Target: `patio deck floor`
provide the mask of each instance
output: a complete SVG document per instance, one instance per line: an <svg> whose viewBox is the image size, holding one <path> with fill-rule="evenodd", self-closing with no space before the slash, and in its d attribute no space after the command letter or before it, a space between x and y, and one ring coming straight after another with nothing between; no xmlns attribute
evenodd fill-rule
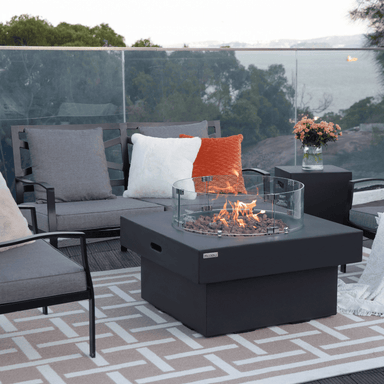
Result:
<svg viewBox="0 0 384 384"><path fill-rule="evenodd" d="M112 239L99 242L89 243L87 246L87 251L91 272L136 267L141 265L141 259L139 255L131 251L123 252L120 249L120 239ZM374 369L346 375L339 376L318 380L308 382L305 384L384 384L384 363L383 361L383 368ZM60 247L60 250L70 258L76 261L80 262L80 245L70 245L72 246ZM371 248L372 240L364 239L363 244L364 247Z"/></svg>

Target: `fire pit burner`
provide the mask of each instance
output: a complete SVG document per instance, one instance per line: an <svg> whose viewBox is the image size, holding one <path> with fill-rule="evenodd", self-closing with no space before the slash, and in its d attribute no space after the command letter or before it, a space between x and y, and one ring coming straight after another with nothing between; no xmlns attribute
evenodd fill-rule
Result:
<svg viewBox="0 0 384 384"><path fill-rule="evenodd" d="M301 228L303 224L303 214L304 184L290 179L253 175L231 176L207 176L177 181L173 186L173 199L174 203L173 226L178 229L206 235L229 236L252 236L285 233Z"/></svg>
<svg viewBox="0 0 384 384"><path fill-rule="evenodd" d="M274 220L268 217L266 214L258 215L259 221L253 218L247 217L242 220L243 225L239 226L235 220L227 220L224 222L219 219L219 214L214 214L213 216L201 215L195 220L187 221L183 225L184 230L198 233L216 235L220 236L225 235L229 236L244 235L270 234L275 233L287 233L288 227L281 219Z"/></svg>

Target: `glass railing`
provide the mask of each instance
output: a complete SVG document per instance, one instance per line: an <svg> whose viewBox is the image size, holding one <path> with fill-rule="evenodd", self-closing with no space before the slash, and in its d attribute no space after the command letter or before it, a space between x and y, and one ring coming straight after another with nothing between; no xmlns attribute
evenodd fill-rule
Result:
<svg viewBox="0 0 384 384"><path fill-rule="evenodd" d="M344 133L337 143L331 143L323 150L324 164L331 164L353 171L353 178L368 177L384 177L384 113L383 84L384 66L379 64L383 50L361 49L238 49L135 49L131 48L69 49L42 49L34 47L0 47L0 170L4 175L9 186L13 186L13 157L11 145L11 125L54 125L138 121L187 121L220 120L223 136L243 134L243 165L273 171L275 166L301 164L302 154L301 143L294 138L292 131L295 122L306 114L339 124Z"/></svg>

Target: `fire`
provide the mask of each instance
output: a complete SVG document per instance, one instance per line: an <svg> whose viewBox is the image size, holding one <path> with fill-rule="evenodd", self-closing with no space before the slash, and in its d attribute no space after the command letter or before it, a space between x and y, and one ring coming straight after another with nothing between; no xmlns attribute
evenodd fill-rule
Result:
<svg viewBox="0 0 384 384"><path fill-rule="evenodd" d="M232 221L241 227L246 227L245 219L253 219L258 222L260 222L259 214L264 214L266 211L262 210L258 213L254 214L253 209L256 205L256 200L254 200L250 203L245 203L238 200L233 204L230 200L229 203L232 209L231 214L227 209L227 200L225 203L222 210L218 214L213 217L213 222L221 221L225 226L228 226L228 221Z"/></svg>

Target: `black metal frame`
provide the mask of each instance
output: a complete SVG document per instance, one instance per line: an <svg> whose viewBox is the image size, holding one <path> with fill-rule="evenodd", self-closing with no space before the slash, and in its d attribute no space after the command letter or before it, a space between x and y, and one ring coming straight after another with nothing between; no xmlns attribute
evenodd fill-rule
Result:
<svg viewBox="0 0 384 384"><path fill-rule="evenodd" d="M43 307L43 313L48 314L47 306L54 305L83 300L89 300L89 326L90 348L90 356L94 358L96 354L95 327L95 303L93 286L88 263L85 237L84 233L78 232L58 232L52 233L37 234L15 240L0 243L0 248L21 244L34 240L57 238L57 237L68 238L79 238L81 246L82 265L84 269L86 277L86 283L87 287L85 291L64 294L10 303L0 304L0 314L2 314L19 311ZM31 209L35 207L27 207ZM55 252L59 252L56 248Z"/></svg>
<svg viewBox="0 0 384 384"><path fill-rule="evenodd" d="M18 205L24 202L24 193L34 191L34 185L39 185L45 189L47 196L48 232L53 232L57 231L57 226L55 196L54 187L42 181L35 181L27 178L27 176L32 174L32 167L22 168L21 151L23 149L29 150L28 142L19 135L24 132L26 128L63 129L73 130L92 129L100 127L104 130L120 130L119 136L104 142L104 147L107 148L117 145L121 145L122 163L107 162L108 168L123 171L123 178L110 180L112 186L123 186L126 191L128 185L129 171L130 166L128 152L129 137L127 132L133 133L138 130L140 126L150 127L186 124L197 122L129 122L127 123L88 124L72 125L68 125L12 126L11 128L15 173L16 201ZM88 230L81 230L87 238L120 237L120 227L108 228L101 227L96 229ZM221 137L220 120L208 121L208 127L213 127L214 131L212 137ZM57 237L51 237L50 241L53 246L57 247ZM77 230L77 227L72 230Z"/></svg>
<svg viewBox="0 0 384 384"><path fill-rule="evenodd" d="M348 210L349 212L352 208L353 196L354 192L359 191L371 190L380 189L384 189L384 179L380 178L363 178L361 179L357 179L349 181L348 192ZM349 216L348 219L348 224L349 226L363 230L363 236L373 240L376 234L376 230L372 230L371 228L367 228L362 226L357 226L353 223L349 221ZM358 185L364 183L370 183L370 182L374 183L366 187L358 188ZM382 182L378 183L375 182Z"/></svg>

